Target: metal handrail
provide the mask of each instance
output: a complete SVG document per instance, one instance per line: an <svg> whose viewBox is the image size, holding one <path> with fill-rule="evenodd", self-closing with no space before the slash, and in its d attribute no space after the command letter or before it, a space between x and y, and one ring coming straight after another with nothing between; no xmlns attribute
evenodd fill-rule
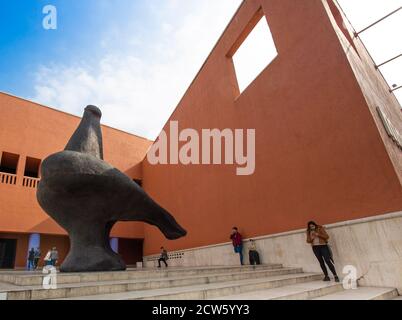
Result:
<svg viewBox="0 0 402 320"><path fill-rule="evenodd" d="M397 56L393 58L378 65L376 65L375 61L370 52L367 48L364 42L359 35L360 34L365 31L377 24L385 19L389 17L397 12L402 9L402 6L393 11L382 18L373 23L359 32L358 32L354 29L353 25L344 11L342 7L337 0L334 0L340 9L342 13L347 20L349 24L352 28L353 29L355 38L359 39L363 47L373 63L375 68L383 78L389 89L389 92L392 93L397 90L398 90L402 87L400 86L396 88L392 89L391 89L389 84L388 82L379 68L379 67L400 57L400 55Z"/></svg>
<svg viewBox="0 0 402 320"><path fill-rule="evenodd" d="M402 54L400 54L396 56L376 66L377 69L382 66L399 58L400 57L402 57Z"/></svg>
<svg viewBox="0 0 402 320"><path fill-rule="evenodd" d="M402 9L402 6L398 8L385 16L371 24L365 28L360 31L355 33L355 36L357 36L379 23L386 19L392 15L396 13L400 10Z"/></svg>

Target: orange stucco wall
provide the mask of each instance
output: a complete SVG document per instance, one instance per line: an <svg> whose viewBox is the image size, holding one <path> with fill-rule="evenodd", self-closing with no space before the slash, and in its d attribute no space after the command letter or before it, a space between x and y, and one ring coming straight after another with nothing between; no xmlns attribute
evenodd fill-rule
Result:
<svg viewBox="0 0 402 320"><path fill-rule="evenodd" d="M70 246L70 244L68 236L58 236L42 234L41 237L40 242L41 254L41 258L39 262L39 267L44 266L44 259L47 253L52 247L56 247L59 254L59 259L56 265L60 265L64 260L68 253Z"/></svg>
<svg viewBox="0 0 402 320"><path fill-rule="evenodd" d="M233 225L237 225L245 237L271 234L305 227L307 221L314 219L323 224L360 218L402 210L402 187L364 95L335 29L337 23L329 16L328 5L320 0L299 1L289 0L246 0L224 33L170 119L179 121L180 129L193 128L199 131L204 128L256 128L256 173L250 176L236 176L234 166L217 165L213 166L153 165L144 160L143 167L144 189L173 214L188 231L187 237L176 241L167 241L153 226L145 226L145 255L157 253L163 243L170 251L225 242ZM240 96L233 64L228 54L240 37L244 39L244 31L261 5L267 17L279 55ZM371 95L380 94L374 91Z"/></svg>
<svg viewBox="0 0 402 320"><path fill-rule="evenodd" d="M37 203L35 194L36 189L22 186L26 156L42 159L53 153L63 150L68 140L78 125L80 118L61 112L18 98L0 92L0 158L3 151L19 154L20 158L17 170L17 180L16 185L4 184L0 183L0 232L35 233L42 233L58 235L64 235L65 231L43 212ZM121 170L131 177L137 179L142 179L141 163L151 143L150 141L103 125L103 132L105 160ZM112 231L112 237L143 238L143 223L118 223Z"/></svg>

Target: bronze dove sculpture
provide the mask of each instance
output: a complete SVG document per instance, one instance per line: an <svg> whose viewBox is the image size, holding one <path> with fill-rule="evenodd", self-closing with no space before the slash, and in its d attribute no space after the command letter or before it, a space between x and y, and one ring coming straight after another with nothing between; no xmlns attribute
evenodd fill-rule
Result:
<svg viewBox="0 0 402 320"><path fill-rule="evenodd" d="M37 192L37 199L41 207L61 226L68 232L70 239L70 251L60 268L61 272L114 271L126 269L126 265L119 255L112 250L109 243L109 235L112 228L117 221L141 221L158 227L167 239L177 239L186 235L186 231L176 222L172 215L150 198L143 189L122 172L103 161L103 147L100 120L102 115L100 109L94 106L87 106L80 124L68 143L64 151L51 155L43 161L41 168L41 179Z"/></svg>

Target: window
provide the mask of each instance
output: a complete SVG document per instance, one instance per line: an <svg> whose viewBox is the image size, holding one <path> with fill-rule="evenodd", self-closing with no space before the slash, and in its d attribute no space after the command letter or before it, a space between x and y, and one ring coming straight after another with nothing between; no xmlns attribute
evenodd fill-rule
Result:
<svg viewBox="0 0 402 320"><path fill-rule="evenodd" d="M268 65L275 59L278 54L266 17L262 14L262 9L260 9L255 18L257 22L255 26L246 37L240 46L232 56L239 88L241 93L247 88Z"/></svg>
<svg viewBox="0 0 402 320"><path fill-rule="evenodd" d="M29 157L26 158L26 159L24 175L26 177L39 178L39 169L41 161L41 160Z"/></svg>
<svg viewBox="0 0 402 320"><path fill-rule="evenodd" d="M0 172L2 172L10 174L16 174L17 172L17 168L19 159L19 155L11 153L5 152L3 152L2 155L0 165Z"/></svg>

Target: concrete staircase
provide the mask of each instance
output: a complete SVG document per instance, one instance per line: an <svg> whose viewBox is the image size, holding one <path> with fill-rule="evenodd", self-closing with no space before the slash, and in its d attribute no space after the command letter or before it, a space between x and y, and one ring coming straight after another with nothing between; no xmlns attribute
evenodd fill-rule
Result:
<svg viewBox="0 0 402 320"><path fill-rule="evenodd" d="M229 300L282 300L286 299L299 300L316 299L343 300L347 299L360 300L393 299L398 297L397 289L387 288L360 288L356 290L344 290L342 284L331 282L323 282L321 274L305 273L299 268L286 268L278 264L257 266L229 266L201 267L158 269L133 269L123 272L109 272L66 274L57 274L57 289L47 290L42 287L43 274L38 272L11 271L0 273L0 299L18 300L72 299L77 300L206 300L220 299Z"/></svg>

